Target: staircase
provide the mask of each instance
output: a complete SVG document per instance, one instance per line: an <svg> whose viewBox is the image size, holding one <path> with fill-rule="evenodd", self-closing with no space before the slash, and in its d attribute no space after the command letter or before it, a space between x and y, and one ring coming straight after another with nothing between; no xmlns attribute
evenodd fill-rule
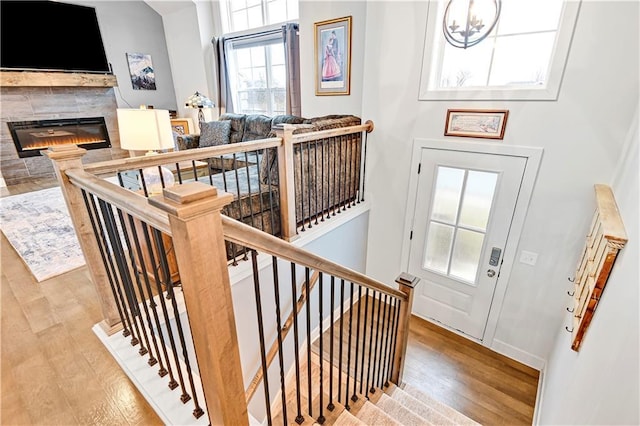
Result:
<svg viewBox="0 0 640 426"><path fill-rule="evenodd" d="M375 388L365 396L356 392L357 400L349 399L349 409L345 409L345 384L348 376L343 373L340 377L334 367L333 374L329 374L329 363L323 360L323 406L321 411L319 396L315 397L310 409L306 391L308 385L306 373L300 375L300 387L302 391L300 397L302 413L312 411L313 417L304 415L301 425L335 425L348 426L371 425L382 426L477 425L478 423L449 406L437 400L414 386L405 383L401 388L391 383L382 389ZM287 396L287 424L295 426L297 414L297 398L294 391L288 391ZM312 394L317 395L320 379L319 356L312 352L311 361ZM280 404L276 402L272 408L273 425L285 424ZM330 376L333 381L333 411L327 408L330 400L328 392ZM285 389L295 389L295 377L290 377ZM341 395L340 402L336 402L339 379L341 384ZM349 377L351 385L350 389L360 389L359 382L353 385L353 378ZM307 372L306 361L301 364L300 372ZM319 421L321 415L325 419Z"/></svg>

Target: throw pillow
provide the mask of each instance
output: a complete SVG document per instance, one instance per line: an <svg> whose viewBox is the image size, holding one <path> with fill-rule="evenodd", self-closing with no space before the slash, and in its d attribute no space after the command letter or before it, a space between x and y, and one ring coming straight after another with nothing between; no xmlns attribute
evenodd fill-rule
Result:
<svg viewBox="0 0 640 426"><path fill-rule="evenodd" d="M229 143L230 139L231 124L230 121L213 121L209 122L203 122L201 128L199 144L199 147L215 146Z"/></svg>

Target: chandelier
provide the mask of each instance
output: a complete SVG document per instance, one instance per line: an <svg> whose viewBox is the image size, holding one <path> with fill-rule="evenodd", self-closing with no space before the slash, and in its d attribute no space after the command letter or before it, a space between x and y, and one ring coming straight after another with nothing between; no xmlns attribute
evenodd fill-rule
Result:
<svg viewBox="0 0 640 426"><path fill-rule="evenodd" d="M443 21L443 30L445 38L449 44L457 48L461 48L465 49L477 44L486 38L494 28L498 20L501 9L501 0L449 0L445 10Z"/></svg>

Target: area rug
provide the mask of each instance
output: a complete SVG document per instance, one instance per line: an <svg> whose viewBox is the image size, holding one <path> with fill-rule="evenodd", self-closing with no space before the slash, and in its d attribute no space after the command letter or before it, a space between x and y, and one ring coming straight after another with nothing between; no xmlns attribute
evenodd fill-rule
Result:
<svg viewBox="0 0 640 426"><path fill-rule="evenodd" d="M53 188L11 196L0 199L0 228L10 243L22 259L38 282L42 281L85 265L85 260L77 239L60 187Z"/></svg>

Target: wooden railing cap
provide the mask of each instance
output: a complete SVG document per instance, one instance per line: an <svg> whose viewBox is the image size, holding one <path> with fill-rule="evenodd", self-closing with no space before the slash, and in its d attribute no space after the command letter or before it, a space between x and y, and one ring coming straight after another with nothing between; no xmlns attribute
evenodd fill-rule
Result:
<svg viewBox="0 0 640 426"><path fill-rule="evenodd" d="M67 144L65 145L58 145L49 147L44 153L52 160L63 160L83 157L88 150L81 148L74 144Z"/></svg>
<svg viewBox="0 0 640 426"><path fill-rule="evenodd" d="M225 192L219 192L216 188L201 182L191 182L164 189L162 195L153 196L148 198L149 204L159 208L168 213L182 219L190 219L217 210L219 211L233 200L233 194Z"/></svg>

